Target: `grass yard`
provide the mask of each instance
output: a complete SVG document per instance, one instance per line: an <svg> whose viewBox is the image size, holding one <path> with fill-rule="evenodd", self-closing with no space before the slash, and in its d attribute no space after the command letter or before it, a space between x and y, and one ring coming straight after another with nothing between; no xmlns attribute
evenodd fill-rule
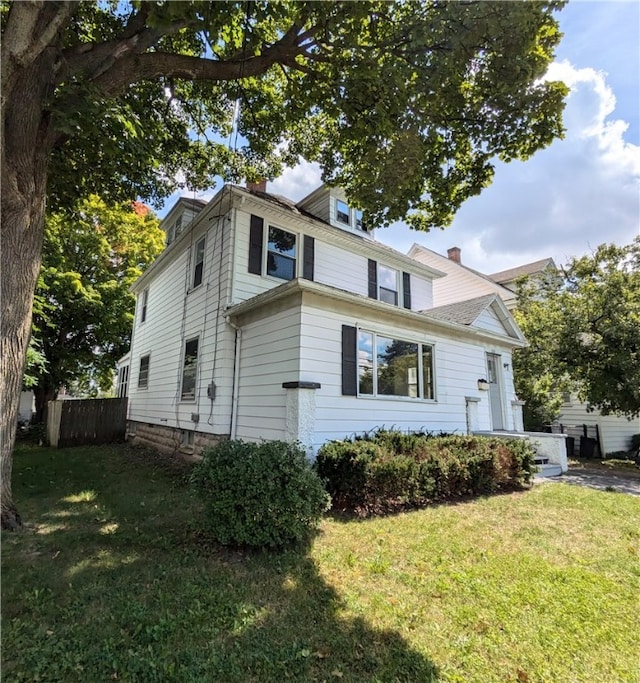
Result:
<svg viewBox="0 0 640 683"><path fill-rule="evenodd" d="M285 681L489 683L493 681L568 683L640 682L640 498L555 483L536 485L533 490L366 521L326 519L311 549L277 554L244 554L214 547L199 531L199 506L187 491L184 466L163 464L147 452L120 446L58 450L20 446L14 461L14 493L27 527L23 533L2 536L2 671L4 680L14 682L99 681L264 683Z"/></svg>

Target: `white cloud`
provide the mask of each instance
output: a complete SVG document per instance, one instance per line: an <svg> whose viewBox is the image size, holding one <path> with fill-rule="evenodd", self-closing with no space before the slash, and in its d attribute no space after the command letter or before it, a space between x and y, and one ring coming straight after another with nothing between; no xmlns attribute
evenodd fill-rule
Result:
<svg viewBox="0 0 640 683"><path fill-rule="evenodd" d="M321 171L318 163L311 163L303 160L295 167L286 169L284 173L278 178L267 185L267 191L273 194L278 194L283 195L295 201L299 201L315 189L321 185Z"/></svg>
<svg viewBox="0 0 640 683"><path fill-rule="evenodd" d="M494 183L478 197L470 199L462 208L449 229L422 235L403 228L390 232L379 231L377 237L402 251L415 241L441 253L454 244L463 249L463 263L487 273L549 256L561 262L588 252L603 242L629 243L638 233L640 222L640 147L625 141L628 122L610 117L615 113L616 100L604 73L590 68L576 69L568 61L552 64L548 78L564 81L570 88L564 118L567 135L525 162L497 163Z"/></svg>

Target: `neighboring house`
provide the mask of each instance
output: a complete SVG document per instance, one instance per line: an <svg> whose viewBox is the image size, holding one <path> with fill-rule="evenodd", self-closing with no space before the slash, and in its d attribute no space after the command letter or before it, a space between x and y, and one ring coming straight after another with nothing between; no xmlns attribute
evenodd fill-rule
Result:
<svg viewBox="0 0 640 683"><path fill-rule="evenodd" d="M340 190L322 186L298 203L265 192L264 184L244 188L226 185L206 206L181 198L161 223L167 234L167 248L134 285L137 303L130 353L120 362L118 395L129 395L128 430L135 439L166 450L193 450L222 438L299 440L311 455L326 441L385 426L408 430L426 429L454 432L522 429L521 406L514 394L511 353L527 343L499 296L473 296L458 305L434 308L433 288L445 273L377 242Z"/></svg>
<svg viewBox="0 0 640 683"><path fill-rule="evenodd" d="M18 415L18 423L29 423L31 420L35 411L35 396L33 390L24 390L21 392Z"/></svg>
<svg viewBox="0 0 640 683"><path fill-rule="evenodd" d="M447 277L434 281L434 301L435 305L452 304L466 298L474 291L478 294L495 291L511 311L516 307L516 292L518 280L524 277L540 277L549 272L555 272L557 268L552 258L547 258L489 275L484 275L463 265L461 259L461 250L457 247L450 248L446 257L419 245L413 244L407 255L427 265L447 273ZM570 433L577 433L575 427L584 425L597 426L601 454L630 449L631 436L640 432L640 418L629 419L617 416L604 416L597 410L589 412L586 405L573 397L562 405L557 424L570 425L575 429ZM580 441L576 438L576 450ZM589 437L593 436L594 432L590 430Z"/></svg>

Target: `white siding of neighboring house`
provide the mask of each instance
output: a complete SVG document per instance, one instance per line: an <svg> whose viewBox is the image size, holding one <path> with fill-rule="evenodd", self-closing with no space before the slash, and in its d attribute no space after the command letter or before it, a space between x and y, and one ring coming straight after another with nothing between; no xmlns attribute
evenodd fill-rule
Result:
<svg viewBox="0 0 640 683"><path fill-rule="evenodd" d="M21 391L18 415L18 420L22 422L30 422L35 410L35 401L34 392L31 390Z"/></svg>
<svg viewBox="0 0 640 683"><path fill-rule="evenodd" d="M603 455L613 452L629 450L631 443L631 436L640 433L640 417L629 419L613 415L603 416L597 410L590 413L586 411L585 404L575 403L563 404L558 422L565 425L597 425L599 429L600 440Z"/></svg>
<svg viewBox="0 0 640 683"><path fill-rule="evenodd" d="M480 275L476 275L450 259L423 248L418 249L412 248L409 253L412 258L426 265L447 273L445 277L435 280L433 286L433 303L435 307L466 300L493 293L498 293L505 302L511 302L515 298L510 292L496 283L493 283Z"/></svg>
<svg viewBox="0 0 640 683"><path fill-rule="evenodd" d="M283 382L296 381L299 375L300 313L299 305L243 325L239 367L236 438L253 441L285 439L286 391L282 386Z"/></svg>

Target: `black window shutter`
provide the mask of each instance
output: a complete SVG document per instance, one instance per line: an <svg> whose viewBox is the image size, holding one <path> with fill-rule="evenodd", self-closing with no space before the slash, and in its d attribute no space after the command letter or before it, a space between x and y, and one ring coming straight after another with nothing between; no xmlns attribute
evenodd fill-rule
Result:
<svg viewBox="0 0 640 683"><path fill-rule="evenodd" d="M378 290L377 281L377 261L369 259L368 262L368 296L377 300L378 296L377 288Z"/></svg>
<svg viewBox="0 0 640 683"><path fill-rule="evenodd" d="M305 234L303 245L303 277L308 280L314 281L314 269L315 251L314 238Z"/></svg>
<svg viewBox="0 0 640 683"><path fill-rule="evenodd" d="M342 394L354 396L357 395L357 359L356 328L351 326L343 325L342 328Z"/></svg>
<svg viewBox="0 0 640 683"><path fill-rule="evenodd" d="M402 272L403 288L403 305L405 309L411 310L411 295L410 274L406 272Z"/></svg>
<svg viewBox="0 0 640 683"><path fill-rule="evenodd" d="M249 273L260 275L262 274L262 263L263 235L264 223L263 218L251 214L250 227L248 270Z"/></svg>

